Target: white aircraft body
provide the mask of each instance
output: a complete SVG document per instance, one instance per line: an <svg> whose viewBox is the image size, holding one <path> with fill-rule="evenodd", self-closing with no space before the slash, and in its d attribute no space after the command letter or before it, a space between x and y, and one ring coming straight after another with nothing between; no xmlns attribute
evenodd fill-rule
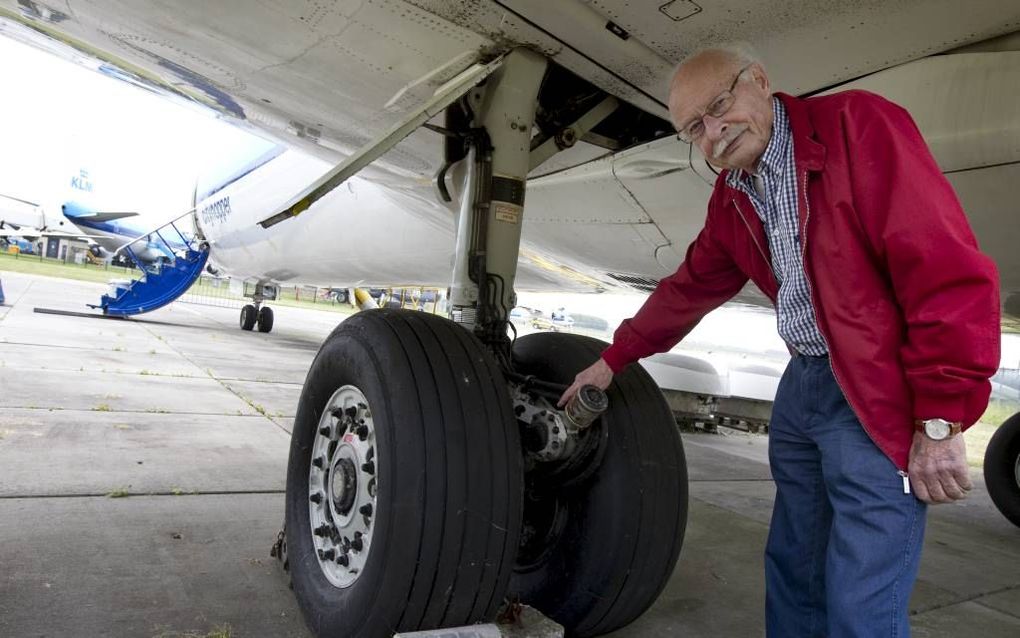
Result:
<svg viewBox="0 0 1020 638"><path fill-rule="evenodd" d="M671 414L648 375L634 367L617 376L607 394L586 390L564 411L554 401L576 371L596 358L600 346L568 334L542 333L505 343L505 324L517 287L597 290L622 285L647 290L675 268L701 225L714 176L707 165L673 137L665 102L674 64L700 46L731 40L748 40L761 54L775 89L799 95L854 87L879 92L909 109L960 197L985 251L997 261L1007 324L1020 315L1020 225L1015 223L1014 185L1020 176L1020 5L1013 0L862 2L631 0L399 0L160 2L1 0L2 32L75 58L86 52L150 90L207 104L228 119L292 148L206 189L197 202L197 222L221 267L260 282L450 284L451 318L477 337L424 313L365 312L346 320L325 342L309 373L294 424L287 493L286 538L294 590L310 628L319 635L370 637L492 619L505 594L518 595L580 636L598 636L628 624L654 601L675 566L686 518L686 466ZM1014 455L984 469L1006 515L1020 524L1020 460ZM1015 450L1020 417L1012 418L996 450ZM763 305L762 295L748 288L738 299Z"/></svg>
<svg viewBox="0 0 1020 638"><path fill-rule="evenodd" d="M47 226L46 218L43 208L37 203L8 195L0 194L0 231L15 231L24 230L24 234L38 233L43 231Z"/></svg>

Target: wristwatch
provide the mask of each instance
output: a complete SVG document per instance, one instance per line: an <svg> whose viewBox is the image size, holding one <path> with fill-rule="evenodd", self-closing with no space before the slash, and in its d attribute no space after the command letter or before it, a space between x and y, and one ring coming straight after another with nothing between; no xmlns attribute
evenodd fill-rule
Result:
<svg viewBox="0 0 1020 638"><path fill-rule="evenodd" d="M922 432L929 438L936 441L940 441L956 435L960 433L963 425L959 422L952 422L939 418L932 419L915 420L915 428L917 432Z"/></svg>

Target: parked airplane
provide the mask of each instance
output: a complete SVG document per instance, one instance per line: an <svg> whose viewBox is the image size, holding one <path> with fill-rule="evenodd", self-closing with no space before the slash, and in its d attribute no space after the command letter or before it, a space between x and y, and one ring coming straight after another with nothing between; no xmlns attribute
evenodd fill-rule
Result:
<svg viewBox="0 0 1020 638"><path fill-rule="evenodd" d="M262 201L246 198L242 177L197 202L201 227L220 263L267 282L297 280L334 285L341 279L450 285L451 322L430 315L381 310L347 319L324 343L309 373L295 419L287 483L286 549L296 595L310 627L319 635L368 637L490 619L507 593L528 601L581 637L603 634L631 622L655 600L676 565L686 518L686 465L669 409L648 376L636 366L619 376L606 395L592 391L561 412L550 401L599 350L599 344L562 333L538 333L508 344L504 327L518 287L649 288L675 268L702 221L712 179L708 166L673 137L664 97L673 66L695 47L724 38L749 40L764 55L774 86L798 95L851 86L879 92L909 108L959 195L984 248L997 261L1008 325L1020 318L1020 226L1013 223L1014 185L1020 175L1020 129L1015 108L1020 72L1020 6L1014 0L973 0L963 12L950 0L867 3L758 2L473 0L310 3L225 1L187 8L149 0L131 3L97 0L67 11L31 0L0 0L0 16L18 24L18 36L55 48L54 37L126 71L155 90L200 101L318 160L287 151L253 169L279 186ZM746 288L738 300L764 304L761 294ZM392 251L395 232L408 250Z"/></svg>
<svg viewBox="0 0 1020 638"><path fill-rule="evenodd" d="M126 259L128 247L132 257L137 261L140 268L174 258L174 251L183 250L183 243L171 241L149 233L151 226L145 227L125 221L139 216L138 212L100 212L92 210L75 202L67 202L60 207L63 215L91 241L90 251L94 256L106 259L112 259L119 254Z"/></svg>
<svg viewBox="0 0 1020 638"><path fill-rule="evenodd" d="M46 217L42 207L37 203L5 194L0 194L0 231L21 231L30 236L33 231L40 232L44 231L47 227Z"/></svg>
<svg viewBox="0 0 1020 638"><path fill-rule="evenodd" d="M184 249L184 243L171 237L165 238L151 233L153 223L143 226L137 223L140 217L137 211L107 211L97 210L96 183L86 168L78 169L71 177L67 186L69 199L61 205L61 214L90 241L90 251L94 256L105 259L123 258L142 269L161 262L174 259L175 253Z"/></svg>
<svg viewBox="0 0 1020 638"><path fill-rule="evenodd" d="M80 169L71 176L67 184L67 199L60 207L60 215L46 214L46 207L37 203L7 195L0 195L0 235L6 243L17 245L22 253L35 254L39 238L55 236L81 239L90 243L90 252L96 257L104 259L122 258L128 265L137 262L141 269L171 258L184 247L183 243L174 239L172 235L165 239L149 233L152 223L145 226L125 220L140 218L138 212L114 212L97 210L95 195L95 184L86 169Z"/></svg>

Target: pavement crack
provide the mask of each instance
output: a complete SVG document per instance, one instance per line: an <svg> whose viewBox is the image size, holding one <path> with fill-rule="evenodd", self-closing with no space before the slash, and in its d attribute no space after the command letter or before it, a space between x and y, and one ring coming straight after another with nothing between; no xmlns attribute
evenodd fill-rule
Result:
<svg viewBox="0 0 1020 638"><path fill-rule="evenodd" d="M6 318L13 310L13 309L27 293L31 289L35 282L34 280L28 282L28 285L21 292L15 300L14 302L9 304L5 303L4 305L9 307L12 309L0 316L0 322L3 322Z"/></svg>
<svg viewBox="0 0 1020 638"><path fill-rule="evenodd" d="M255 410L278 428L289 436L291 433L284 425L279 422L262 406L249 399L243 394L230 386L222 380L214 375L209 369L204 369L193 360L185 353L164 340L158 335L150 330L147 326L142 326L143 329L155 338L163 342L169 348L186 361L205 373L211 379L215 381L222 387Z"/></svg>
<svg viewBox="0 0 1020 638"><path fill-rule="evenodd" d="M23 410L65 412L98 412L108 414L155 414L201 416L224 416L237 417L260 418L266 416L262 414L241 414L226 412L196 412L156 409L121 409L71 408L38 406L30 405L28 406L1 406L5 410Z"/></svg>
<svg viewBox="0 0 1020 638"><path fill-rule="evenodd" d="M982 598L1014 590L1020 590L1020 583L1017 583L999 588L981 592L959 599L944 603L932 605L926 607L911 611L912 616L936 611L969 602L976 602L984 607L1020 619L1020 615L987 605L978 600Z"/></svg>
<svg viewBox="0 0 1020 638"><path fill-rule="evenodd" d="M148 496L167 496L176 497L199 496L236 495L252 495L285 494L287 490L281 489L268 489L266 490L234 490L188 491L142 491L138 492L126 491L118 491L115 496L111 496L111 492L80 493L72 494L26 494L0 495L0 500L55 499L80 498L124 498Z"/></svg>

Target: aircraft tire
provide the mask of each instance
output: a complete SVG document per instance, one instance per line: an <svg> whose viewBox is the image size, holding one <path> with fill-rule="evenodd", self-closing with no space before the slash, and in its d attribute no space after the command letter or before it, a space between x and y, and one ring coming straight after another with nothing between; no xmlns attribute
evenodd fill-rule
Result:
<svg viewBox="0 0 1020 638"><path fill-rule="evenodd" d="M601 418L609 436L600 465L584 483L557 491L554 485L546 503L555 501L558 513L542 517L556 522L546 527L555 531L540 534L547 546L529 565L518 565L511 583L511 592L565 627L568 635L580 637L599 636L624 626L636 619L655 601L673 572L683 541L687 515L687 472L683 447L672 414L659 388L642 367L632 366L616 376L608 391L610 407ZM590 337L560 333L535 333L517 339L514 348L515 371L567 385L579 371L596 361L606 344ZM525 536L533 534L532 503L542 502L534 493L542 485L528 485L525 507Z"/></svg>
<svg viewBox="0 0 1020 638"><path fill-rule="evenodd" d="M502 372L489 352L466 330L441 317L407 310L376 309L360 312L341 323L323 344L309 371L298 405L288 464L285 519L289 563L294 591L309 628L318 636L370 638L390 637L396 632L465 625L493 619L504 599L519 543L523 484L522 456L517 425ZM334 398L353 388L364 395L371 432L355 431L372 444L374 490L371 527L364 537L367 554L355 579L342 588L331 582L326 570L336 570L319 555L323 541L313 533L314 491L319 480L312 457L317 445L322 449L324 423L328 425ZM322 466L332 467L344 444L356 444L344 434ZM333 496L335 480L324 493ZM331 520L339 531L343 518Z"/></svg>
<svg viewBox="0 0 1020 638"><path fill-rule="evenodd" d="M264 333L269 333L273 329L274 321L274 314L272 309L267 306L263 306L258 310L256 323L259 332Z"/></svg>
<svg viewBox="0 0 1020 638"><path fill-rule="evenodd" d="M241 329L247 331L251 331L254 327L256 323L257 315L254 305L250 304L247 304L242 307L240 314L239 323Z"/></svg>
<svg viewBox="0 0 1020 638"><path fill-rule="evenodd" d="M1002 514L1015 525L1020 526L1020 412L1006 420L996 431L989 442L985 454L983 468L986 487L993 502Z"/></svg>

